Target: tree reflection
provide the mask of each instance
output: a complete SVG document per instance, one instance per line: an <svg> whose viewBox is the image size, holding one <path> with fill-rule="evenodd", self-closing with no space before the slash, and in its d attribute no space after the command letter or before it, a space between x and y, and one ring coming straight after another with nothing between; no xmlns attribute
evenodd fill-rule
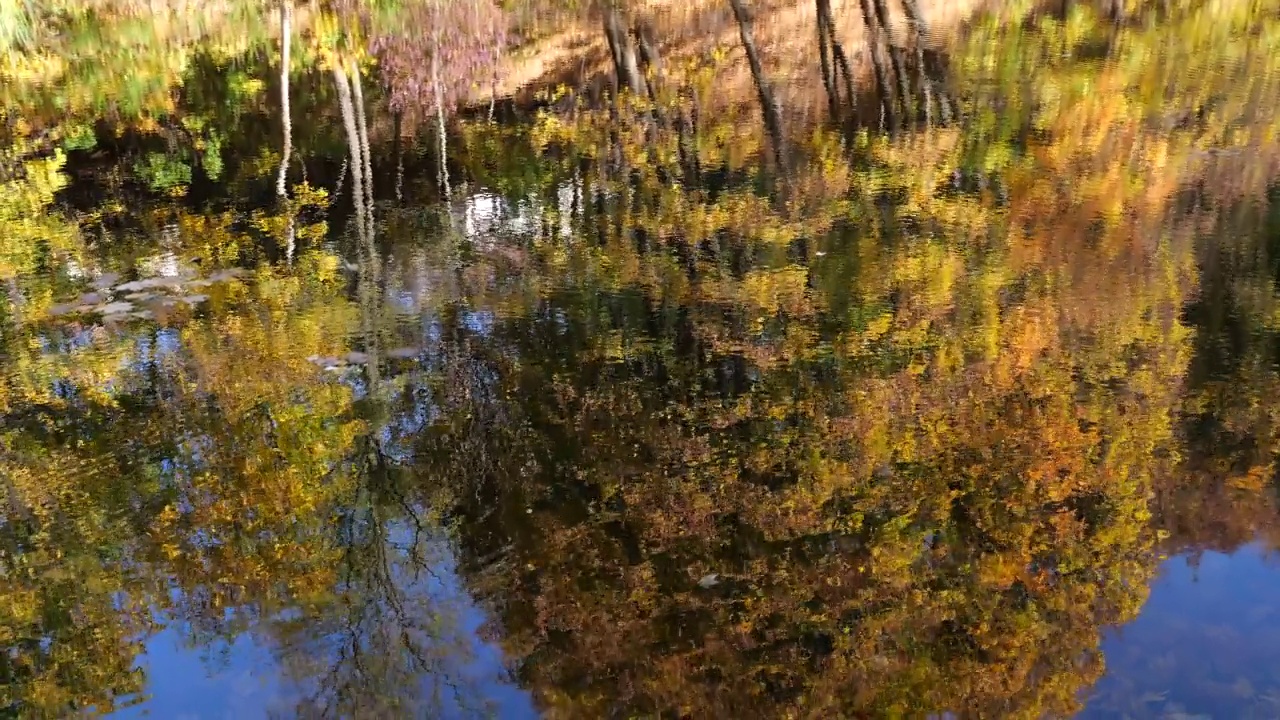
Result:
<svg viewBox="0 0 1280 720"><path fill-rule="evenodd" d="M575 100L516 124L470 123L459 127L465 175L441 212L389 200L375 161L390 116L380 84L365 81L359 26L298 49L327 69L294 86L299 119L322 107L332 122L287 129L283 158L273 112L248 111L263 94L210 52L182 79L183 101L160 121L121 119L127 142L102 150L104 186L61 202L66 154L48 145L73 131L10 132L0 210L0 275L9 299L0 312L0 467L7 496L0 522L0 707L13 716L53 716L136 701L147 685L137 663L149 633L170 622L198 647L249 636L273 652L298 700L273 709L291 717L486 714L497 669L477 665L470 591L497 609L494 627L542 708L552 715L813 715L1031 717L1069 715L1104 669L1099 633L1136 615L1163 552L1232 547L1274 531L1275 191L1257 204L1276 167L1266 153L1278 53L1223 41L1247 30L1274 40L1274 18L1249 7L1134 10L1126 23L1083 6L1055 16L980 19L947 59L890 44L888 4L866 0L885 127L846 114L854 95L828 2L815 6L832 127L784 118L760 58L746 100L705 101L718 67L657 76L657 53L633 23L650 75L642 77L622 15L610 19L619 84L639 89L604 108ZM310 178L284 190L295 141ZM751 46L758 24L734 1L740 41ZM925 32L920 9L905 3L916 44ZM1201 78L1193 85L1176 70L1191 57ZM352 210L327 194L349 184ZM326 172L345 160L341 185Z"/></svg>
<svg viewBox="0 0 1280 720"><path fill-rule="evenodd" d="M501 607L509 652L522 659L521 675L551 712L573 716L627 712L705 715L810 713L915 716L946 709L977 717L1066 715L1101 672L1100 630L1135 616L1165 544L1157 544L1151 499L1175 487L1208 489L1222 476L1181 455L1186 368L1198 339L1179 316L1197 285L1196 232L1249 191L1207 191L1187 215L1180 181L1127 184L1131 153L1159 153L1172 176L1191 177L1201 168L1195 146L1235 122L1259 132L1249 104L1226 103L1226 116L1185 133L1145 133L1135 127L1146 110L1132 106L1119 116L1097 95L1072 95L1074 113L1028 101L1028 138L941 129L868 147L871 159L894 170L869 172L857 186L868 204L790 217L754 200L746 183L710 191L701 184L666 193L661 153L604 129L618 120L585 112L574 125L554 121L533 139L547 144L555 181L599 177L582 192L613 210L596 243L536 234L525 246L535 261L573 276L482 334L459 322L448 331L473 355L462 375L487 377L494 390L479 398L455 394L456 407L418 446L445 483L469 476L477 498L462 501L473 582ZM1026 67L1035 52L1005 57L1018 84L1096 72L1097 66ZM1254 422L1232 431L1257 452L1248 487L1270 487L1270 444ZM1045 20L1018 43L1057 43L1068 29ZM568 219L587 239L598 226L590 201ZM1225 56L1202 58L1216 82L1231 83ZM816 243L823 262L791 254L799 237ZM1096 28L1078 16L1074 41L1082 48ZM1081 112L1106 119L1078 130L1063 126ZM1156 77L1179 55L1174 50L1143 69ZM1105 83L1127 86L1122 64L1103 71ZM703 149L704 167L726 161ZM1113 151L1083 160L1079 148ZM1135 27L1141 52L1157 53Z"/></svg>

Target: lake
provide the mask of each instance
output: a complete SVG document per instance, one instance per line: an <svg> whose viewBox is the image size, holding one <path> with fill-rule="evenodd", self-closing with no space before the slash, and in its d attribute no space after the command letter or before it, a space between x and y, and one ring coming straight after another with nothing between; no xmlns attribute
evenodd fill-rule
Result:
<svg viewBox="0 0 1280 720"><path fill-rule="evenodd" d="M5 5L0 24L0 717L319 718L1280 718L1280 137L1280 5L1262 0L1131 2L698 2L565 9L552 2L270 4L253 0L143 8L132 0Z"/></svg>

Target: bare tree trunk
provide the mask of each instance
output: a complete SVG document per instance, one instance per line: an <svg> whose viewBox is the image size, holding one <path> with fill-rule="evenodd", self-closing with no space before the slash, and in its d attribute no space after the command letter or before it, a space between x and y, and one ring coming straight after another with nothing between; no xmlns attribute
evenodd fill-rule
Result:
<svg viewBox="0 0 1280 720"><path fill-rule="evenodd" d="M615 68L619 88L628 87L634 95L642 96L646 94L645 82L637 61L636 54L618 8L611 1L603 11L603 20L604 30L610 49Z"/></svg>
<svg viewBox="0 0 1280 720"><path fill-rule="evenodd" d="M363 245L367 236L366 217L363 206L365 199L363 176L364 165L352 99L350 82L341 64L335 63L333 69L346 134L351 158L350 165L352 177L354 213L358 234Z"/></svg>
<svg viewBox="0 0 1280 720"><path fill-rule="evenodd" d="M869 51L880 95L882 116L887 119L890 130L896 132L897 126L896 113L894 109L894 85L890 75L891 71L885 56L885 50L882 43L883 38L875 10L872 5L872 0L860 0L861 7L868 34Z"/></svg>
<svg viewBox="0 0 1280 720"><path fill-rule="evenodd" d="M820 36L825 30L825 37L820 37L820 41L829 47L833 63L839 70L847 93L850 113L856 110L856 94L848 57L836 35L836 30L830 0L816 0ZM832 82L838 105L839 89L839 80L832 75Z"/></svg>
<svg viewBox="0 0 1280 720"><path fill-rule="evenodd" d="M932 126L932 100L933 96L932 85L925 66L923 46L927 30L915 0L903 0L903 7L914 33L916 68L922 93L924 119L926 126Z"/></svg>
<svg viewBox="0 0 1280 720"><path fill-rule="evenodd" d="M659 105L657 94L657 82L661 75L661 60L656 45L653 41L651 29L644 23L637 23L634 28L637 48L641 62L640 75L652 105L652 112L653 118L661 128L667 127L665 113Z"/></svg>
<svg viewBox="0 0 1280 720"><path fill-rule="evenodd" d="M402 139L402 121L403 117L401 112L397 111L393 117L393 153L396 159L397 168L396 173L395 188L395 196L398 203L403 201L403 189L404 169Z"/></svg>
<svg viewBox="0 0 1280 720"><path fill-rule="evenodd" d="M281 0L281 69L280 73L281 91L281 106L283 130L283 145L282 158L277 178L277 197L286 197L286 182L287 168L291 155L292 143L291 139L292 131L289 70L291 59L291 28L292 12L290 0Z"/></svg>
<svg viewBox="0 0 1280 720"><path fill-rule="evenodd" d="M691 191L700 186L701 178L697 139L698 133L697 125L698 97L696 90L690 89L688 93L688 107L678 106L676 110L676 126L679 156L683 184L687 191Z"/></svg>
<svg viewBox="0 0 1280 720"><path fill-rule="evenodd" d="M657 150L659 144L658 129L667 130L671 126L667 110L662 107L657 92L662 70L661 61L656 44L653 39L651 27L646 22L637 22L632 28L641 64L640 72L642 81L650 103L649 116L652 123L646 129L649 151L660 176L667 172L664 163ZM682 135L677 143L682 170L684 166L685 151ZM682 121L677 117L677 124Z"/></svg>
<svg viewBox="0 0 1280 720"><path fill-rule="evenodd" d="M277 178L277 198L287 201L286 183L288 165L291 159L292 143L292 131L290 87L292 16L291 0L281 0L281 104L283 135L282 157ZM296 230L292 209L289 209L285 242L285 252L287 263L292 265L296 242Z"/></svg>
<svg viewBox="0 0 1280 720"><path fill-rule="evenodd" d="M739 27L741 40L745 49L762 108L765 126L774 148L775 160L780 172L785 169L780 111L774 97L772 88L765 75L753 37L750 25L751 19L741 0L729 0Z"/></svg>
<svg viewBox="0 0 1280 720"><path fill-rule="evenodd" d="M349 77L340 63L335 63L333 70L337 86L343 121L351 157L350 165L352 174L354 215L360 244L358 282L362 322L365 338L365 365L371 391L378 387L378 367L377 339L372 323L373 308L376 298L379 274L379 262L372 232L372 181L367 150L367 125L364 112L358 66L353 62L351 67L354 77ZM360 103L358 112L353 100L353 90Z"/></svg>
<svg viewBox="0 0 1280 720"><path fill-rule="evenodd" d="M296 226L294 214L291 210L288 214L286 229L286 263L291 266L296 250Z"/></svg>
<svg viewBox="0 0 1280 720"><path fill-rule="evenodd" d="M849 61L841 43L835 37L835 27L830 12L830 7L828 6L827 28L834 59L844 81L846 92L849 98L850 111L856 110L856 96L854 83Z"/></svg>
<svg viewBox="0 0 1280 720"><path fill-rule="evenodd" d="M341 195L345 182L349 164L349 160L344 157L340 168L338 177L336 181L334 191L330 201L330 206Z"/></svg>
<svg viewBox="0 0 1280 720"><path fill-rule="evenodd" d="M352 72L351 78L356 106L356 114L360 148L363 165L366 221L368 232L372 233L374 220L373 186L370 151L368 135L368 128L365 111L360 72L358 65L353 61L351 66Z"/></svg>
<svg viewBox="0 0 1280 720"><path fill-rule="evenodd" d="M380 257L372 237L369 237L361 253L358 274L358 294L362 327L364 338L364 364L370 397L377 397L380 390L380 336L377 320L380 291Z"/></svg>
<svg viewBox="0 0 1280 720"><path fill-rule="evenodd" d="M829 3L829 0L816 0L816 24L818 36L821 74L828 100L829 114L833 119L837 118L839 105L839 89L835 82L828 44L828 34L825 15L823 11L824 1Z"/></svg>
<svg viewBox="0 0 1280 720"><path fill-rule="evenodd" d="M916 57L925 97L925 114L926 122L931 122L932 104L932 98L935 93L934 83L930 76L924 49L924 44L929 32L928 26L920 9L917 0L903 0L903 4L907 17L915 29ZM949 123L952 113L949 100L944 89L938 88L936 92L940 119L943 124Z"/></svg>
<svg viewBox="0 0 1280 720"><path fill-rule="evenodd" d="M905 116L910 119L912 112L912 96L908 76L905 71L902 49L894 45L891 30L888 11L884 0L873 0L880 28L890 60L893 73L896 77L898 86L897 90L900 105Z"/></svg>
<svg viewBox="0 0 1280 720"><path fill-rule="evenodd" d="M696 140L693 136L692 124L682 108L677 108L676 124L678 152L683 184L687 191L692 191L698 183L698 175L696 155L697 151Z"/></svg>
<svg viewBox="0 0 1280 720"><path fill-rule="evenodd" d="M640 57L649 74L656 76L662 73L661 61L653 35L651 26L646 22L637 22L633 28ZM652 87L649 91L652 95Z"/></svg>
<svg viewBox="0 0 1280 720"><path fill-rule="evenodd" d="M436 94L437 116L437 133L439 140L439 166L438 171L440 184L447 200L451 195L451 190L449 172L447 164L448 160L447 149L447 135L444 114L439 90L437 86Z"/></svg>
<svg viewBox="0 0 1280 720"><path fill-rule="evenodd" d="M447 163L447 139L443 99L442 80L440 76L438 56L441 50L441 32L438 26L433 29L433 49L431 59L431 82L434 96L437 124L437 132L439 139L439 156L438 179L446 199L450 198L451 192Z"/></svg>
<svg viewBox="0 0 1280 720"><path fill-rule="evenodd" d="M928 33L928 26L920 9L917 0L902 0L904 9L909 21L913 24L919 35L918 40L923 41Z"/></svg>

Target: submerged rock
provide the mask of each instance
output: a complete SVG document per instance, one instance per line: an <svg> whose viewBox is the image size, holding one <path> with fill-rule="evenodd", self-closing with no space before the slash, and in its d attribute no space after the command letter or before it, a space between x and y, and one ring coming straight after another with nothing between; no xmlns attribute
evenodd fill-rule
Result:
<svg viewBox="0 0 1280 720"><path fill-rule="evenodd" d="M105 316L113 315L117 315L133 311L135 307L133 303L124 301L119 301L97 306L94 310Z"/></svg>
<svg viewBox="0 0 1280 720"><path fill-rule="evenodd" d="M92 281L91 286L98 290L107 290L119 280L120 276L118 273L108 272L100 275Z"/></svg>

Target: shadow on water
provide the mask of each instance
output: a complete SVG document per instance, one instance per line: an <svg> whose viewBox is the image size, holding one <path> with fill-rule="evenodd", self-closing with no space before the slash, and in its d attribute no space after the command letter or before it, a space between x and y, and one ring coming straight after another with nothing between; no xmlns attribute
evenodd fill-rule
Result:
<svg viewBox="0 0 1280 720"><path fill-rule="evenodd" d="M1280 239L1280 147L1276 147L1280 15L1260 3L937 3L909 0L599 4L578 11L536 3L272 4L231 0L191 21L162 3L152 16L121 0L3 10L0 242L0 716L395 717L1274 717L1280 692L1271 651L1280 623L1260 599L1279 581L1275 449L1280 448L1276 246ZM405 28L448 26L459 33L410 36ZM504 73L524 83L500 99Z"/></svg>

